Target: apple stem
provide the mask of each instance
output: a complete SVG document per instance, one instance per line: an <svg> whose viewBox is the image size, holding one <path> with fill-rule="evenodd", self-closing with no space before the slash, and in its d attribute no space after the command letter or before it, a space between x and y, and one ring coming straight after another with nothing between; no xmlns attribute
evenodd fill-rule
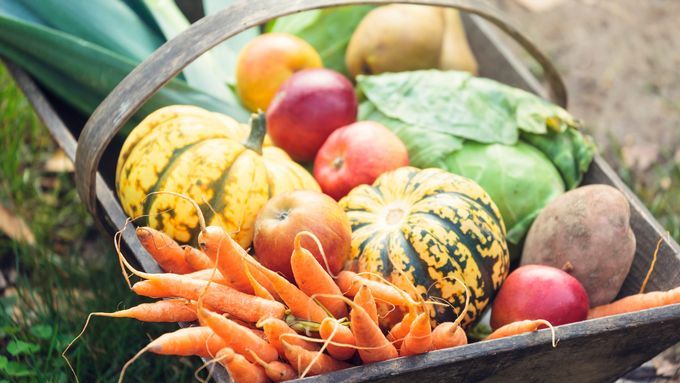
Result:
<svg viewBox="0 0 680 383"><path fill-rule="evenodd" d="M266 135L266 122L265 113L259 110L257 114L253 113L250 120L251 130L249 136L243 144L246 148L254 151L259 154L262 154L262 147L265 135Z"/></svg>

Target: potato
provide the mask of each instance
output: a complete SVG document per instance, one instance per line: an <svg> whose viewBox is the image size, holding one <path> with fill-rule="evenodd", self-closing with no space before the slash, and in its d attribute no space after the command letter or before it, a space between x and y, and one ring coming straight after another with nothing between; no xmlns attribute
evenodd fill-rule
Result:
<svg viewBox="0 0 680 383"><path fill-rule="evenodd" d="M588 185L570 191L556 198L542 210L532 225L525 242L522 254L521 264L541 264L560 268L571 274L583 284L589 296L591 307L611 302L619 291L630 269L636 248L636 241L632 230L629 225L630 209L628 202L622 193L613 187L605 185Z"/></svg>

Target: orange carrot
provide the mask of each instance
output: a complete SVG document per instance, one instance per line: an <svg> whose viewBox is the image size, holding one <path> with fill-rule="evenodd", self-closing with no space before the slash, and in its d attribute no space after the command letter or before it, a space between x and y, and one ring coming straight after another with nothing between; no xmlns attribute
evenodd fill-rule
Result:
<svg viewBox="0 0 680 383"><path fill-rule="evenodd" d="M352 331L348 328L338 323L336 319L332 318L326 318L320 323L319 330L319 334L322 339L349 345L355 346L356 344ZM334 358L340 360L345 360L349 359L354 355L356 351L354 348L335 345L329 343L327 346L328 353Z"/></svg>
<svg viewBox="0 0 680 383"><path fill-rule="evenodd" d="M274 290L287 306L293 315L298 318L319 323L328 316L321 306L290 282L284 277L268 269L248 255L245 258L248 262L262 272L270 282Z"/></svg>
<svg viewBox="0 0 680 383"><path fill-rule="evenodd" d="M270 344L275 347L279 354L284 355L284 348L281 342L283 334L297 334L285 321L275 318L266 318L258 323L258 327L262 327L264 331L265 337ZM315 351L319 349L318 345L293 337L286 338L288 343L305 348L306 350Z"/></svg>
<svg viewBox="0 0 680 383"><path fill-rule="evenodd" d="M164 233L149 227L137 227L136 233L142 245L156 261L164 271L172 273L183 274L195 271L186 261L183 250L176 241Z"/></svg>
<svg viewBox="0 0 680 383"><path fill-rule="evenodd" d="M404 338L400 350L400 356L406 356L420 354L430 351L432 348L432 330L428 313L421 313L416 318L411 325L408 334Z"/></svg>
<svg viewBox="0 0 680 383"><path fill-rule="evenodd" d="M294 243L294 249L290 260L292 270L296 284L303 292L310 296L318 293L341 296L342 295L340 290L331 277L319 263L310 251L302 247L301 240L303 236L309 236L315 239L316 237L312 232L302 231L295 236ZM347 310L346 306L341 300L324 297L319 297L318 300L335 318L347 317Z"/></svg>
<svg viewBox="0 0 680 383"><path fill-rule="evenodd" d="M219 271L212 269L204 269L188 273L183 275L190 278L205 281L211 280L212 276L212 282L227 286L233 288L233 286L230 286L228 282Z"/></svg>
<svg viewBox="0 0 680 383"><path fill-rule="evenodd" d="M433 349L443 349L467 344L468 342L465 332L459 324L454 322L443 322L436 326L432 333Z"/></svg>
<svg viewBox="0 0 680 383"><path fill-rule="evenodd" d="M395 306L408 306L415 303L404 293L389 285L362 277L353 272L345 270L340 272L336 278L336 282L342 293L346 296L353 297L358 293L359 289L362 285L366 285L370 289L373 296L376 301L386 302Z"/></svg>
<svg viewBox="0 0 680 383"><path fill-rule="evenodd" d="M350 367L352 366L347 363L333 359L331 356L318 352L310 351L298 346L291 344L285 338L282 342L284 350L284 355L294 369L303 377L305 370L309 376L318 375Z"/></svg>
<svg viewBox="0 0 680 383"><path fill-rule="evenodd" d="M460 325L461 322L467 313L470 299L470 294L467 285L461 280L454 277L454 279L464 287L466 296L465 304L462 310L459 314L454 322L444 322L436 326L432 334L433 345L434 349L443 349L467 344L468 340L465 332Z"/></svg>
<svg viewBox="0 0 680 383"><path fill-rule="evenodd" d="M121 383L128 367L146 351L161 355L192 356L211 357L216 354L222 349L226 347L226 343L208 327L190 327L179 329L173 332L164 334L154 340L141 350L123 366L118 382Z"/></svg>
<svg viewBox="0 0 680 383"><path fill-rule="evenodd" d="M283 318L286 308L279 302L267 300L240 292L227 286L212 283L203 297L204 304L216 310L229 314L244 321L254 323L262 318L270 316L278 318ZM170 274L152 274L153 278L145 281L137 282L133 287L133 291L140 295L155 298L179 297L197 301L209 282L188 278L182 275Z"/></svg>
<svg viewBox="0 0 680 383"><path fill-rule="evenodd" d="M416 318L417 314L413 313L407 313L400 322L395 324L389 331L387 335L387 339L395 345L395 347L400 348L402 344L403 339L408 333L410 329L411 324Z"/></svg>
<svg viewBox="0 0 680 383"><path fill-rule="evenodd" d="M194 303L184 299L171 299L148 303L144 303L130 308L109 313L105 312L94 312L89 314L81 331L67 346L62 352L62 356L66 361L69 367L71 367L70 362L66 355L71 346L83 335L87 328L92 317L97 316L120 318L131 318L146 322L184 322L193 321L197 319L196 307Z"/></svg>
<svg viewBox="0 0 680 383"><path fill-rule="evenodd" d="M355 338L356 345L361 348L358 349L361 360L365 363L370 363L387 360L398 357L398 352L394 345L386 339L379 327L362 307L343 297L351 307L350 316L350 320L352 332Z"/></svg>
<svg viewBox="0 0 680 383"><path fill-rule="evenodd" d="M608 304L591 308L588 313L588 319L591 319L643 310L673 304L680 303L680 286L668 291L658 291L628 296Z"/></svg>
<svg viewBox="0 0 680 383"><path fill-rule="evenodd" d="M131 318L146 322L185 322L197 320L196 307L196 303L183 299L168 299L149 303L143 303L130 308L110 313L95 312L89 315L114 317L119 318Z"/></svg>
<svg viewBox="0 0 680 383"><path fill-rule="evenodd" d="M553 347L556 347L555 329L548 321L541 319L536 320L524 320L510 323L500 327L487 336L484 340L490 340L517 335L530 332L537 331L539 328L547 326L551 329L553 340Z"/></svg>
<svg viewBox="0 0 680 383"><path fill-rule="evenodd" d="M235 241L231 237L225 230L217 226L208 226L199 234L198 239L199 245L204 252L217 266L217 267L233 287L240 291L252 294L253 290L251 285L244 271L244 267L242 263L243 258L249 257L248 253ZM270 291L273 291L270 282L259 272L251 268L251 272L258 282Z"/></svg>
<svg viewBox="0 0 680 383"><path fill-rule="evenodd" d="M354 297L353 301L364 309L374 321L378 325L378 315L376 303L370 290L366 285L362 285L357 293Z"/></svg>
<svg viewBox="0 0 680 383"><path fill-rule="evenodd" d="M255 295L264 299L271 300L276 300L272 295L265 287L261 285L253 275L250 269L246 260L242 259L243 266L245 274L253 290Z"/></svg>
<svg viewBox="0 0 680 383"><path fill-rule="evenodd" d="M200 307L198 313L200 323L209 327L224 340L228 347L232 348L236 352L245 356L252 362L254 361L247 351L251 350L263 360L267 362L271 362L278 359L278 353L275 348L246 328L223 316Z"/></svg>
<svg viewBox="0 0 680 383"><path fill-rule="evenodd" d="M279 361L275 361L267 363L250 350L250 354L256 361L265 371L268 378L275 382L282 382L294 379L298 377L297 373L289 364Z"/></svg>
<svg viewBox="0 0 680 383"><path fill-rule="evenodd" d="M214 264L206 254L199 250L195 248L187 245L184 249L184 256L187 263L191 267L196 271L201 270L214 268Z"/></svg>
<svg viewBox="0 0 680 383"><path fill-rule="evenodd" d="M228 347L226 347L217 354L215 360L217 360L228 370L231 380L235 383L263 383L270 382L264 370L261 366L249 362L244 356L237 353L232 349Z"/></svg>

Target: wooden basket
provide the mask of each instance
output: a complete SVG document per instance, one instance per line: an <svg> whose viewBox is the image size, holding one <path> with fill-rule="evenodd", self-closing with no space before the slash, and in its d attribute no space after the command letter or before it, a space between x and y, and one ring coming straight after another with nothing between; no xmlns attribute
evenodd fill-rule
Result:
<svg viewBox="0 0 680 383"><path fill-rule="evenodd" d="M301 11L338 5L363 4L411 3L454 7L466 12L464 22L470 44L479 62L481 75L545 96L545 90L497 38L489 22L508 34L542 65L554 102L566 106L567 95L562 81L550 61L520 33L508 24L498 12L479 1L443 0L392 1L388 0L244 0L201 20L161 47L123 80L102 103L88 120L76 146L73 128L63 124L70 116L57 114L50 101L23 72L9 63L10 70L34 106L39 116L71 158L75 157L77 186L83 201L102 227L112 234L125 224L126 216L113 191L113 171L99 163L115 135L143 104L160 88L196 58L222 41L242 31L277 17ZM557 327L559 343L555 349L551 345L551 334L546 330L504 339L476 343L461 347L430 352L426 354L366 365L302 380L311 382L360 381L411 382L417 377L433 382L460 381L517 382L560 381L597 382L612 381L680 340L680 304L640 312L581 322ZM609 184L622 191L631 205L631 222L637 241L635 259L619 296L637 293L648 268L657 240L664 237L655 270L647 286L647 290L666 290L680 285L680 246L665 235L665 231L604 160L596 156L582 184ZM159 267L141 246L133 231L127 230L123 238L127 253L147 272L160 272ZM222 374L220 382L229 379Z"/></svg>

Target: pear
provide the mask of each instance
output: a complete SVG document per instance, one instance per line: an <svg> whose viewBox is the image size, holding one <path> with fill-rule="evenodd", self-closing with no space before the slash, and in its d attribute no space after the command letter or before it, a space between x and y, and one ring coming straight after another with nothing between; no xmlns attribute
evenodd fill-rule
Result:
<svg viewBox="0 0 680 383"><path fill-rule="evenodd" d="M425 69L463 70L476 74L477 63L468 45L459 13L454 9L417 5L396 4L378 7L365 16L353 34L346 52L346 62L349 72L354 76L361 74L374 74Z"/></svg>

